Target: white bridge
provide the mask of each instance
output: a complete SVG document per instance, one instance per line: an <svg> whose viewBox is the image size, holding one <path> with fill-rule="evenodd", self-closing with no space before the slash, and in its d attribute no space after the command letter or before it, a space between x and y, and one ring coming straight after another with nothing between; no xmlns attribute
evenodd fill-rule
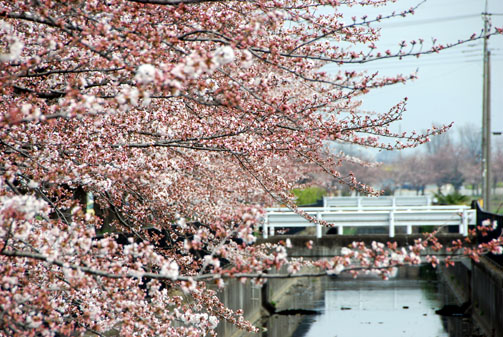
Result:
<svg viewBox="0 0 503 337"><path fill-rule="evenodd" d="M412 234L412 227L419 226L432 226L436 227L449 226L457 226L460 234L468 235L468 225L474 225L476 221L475 211L464 205L447 206L437 205L432 205L429 197L384 197L324 197L324 207L298 208L303 212L316 219L330 224L337 228L337 233L342 235L344 227L388 227L390 237L395 237L395 227L406 227L406 234ZM276 228L300 227L316 227L316 234L318 238L322 237L322 225L318 222L313 222L287 208L268 208L263 225L263 238L274 235Z"/></svg>

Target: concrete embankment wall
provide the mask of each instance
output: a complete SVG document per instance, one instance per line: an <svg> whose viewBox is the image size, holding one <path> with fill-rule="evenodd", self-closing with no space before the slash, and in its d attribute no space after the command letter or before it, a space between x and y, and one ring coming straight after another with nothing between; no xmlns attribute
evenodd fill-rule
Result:
<svg viewBox="0 0 503 337"><path fill-rule="evenodd" d="M245 313L245 318L263 331L261 326L268 326L274 329L295 329L296 325L294 322L287 322L284 324L276 324L272 326L262 319L266 313L262 307L262 302L261 293L262 289L261 285L256 285L248 280L244 283L234 279L226 281L226 285L223 289L219 291L218 296L225 306L233 310L243 309ZM267 298L269 302L278 305L288 297L288 292L300 281L296 279L280 279L276 280L269 280L267 288ZM257 337L262 334L247 334L243 331L235 328L235 326L222 320L217 329L218 336L231 337L239 337L250 336ZM287 331L282 330L285 334L278 334L288 336Z"/></svg>
<svg viewBox="0 0 503 337"><path fill-rule="evenodd" d="M262 305L261 302L260 287L248 281L243 283L235 279L226 280L226 284L224 288L218 291L218 296L225 306L235 311L239 309L243 309L245 314L245 318L253 323L260 319L261 315L261 309ZM218 336L237 336L237 332L242 330L236 329L233 325L223 320L221 320L217 329Z"/></svg>
<svg viewBox="0 0 503 337"><path fill-rule="evenodd" d="M476 317L482 323L481 325L490 328L485 332L490 336L503 337L503 269L494 265L488 260L484 258L483 263L474 264L472 271L472 298L474 305Z"/></svg>
<svg viewBox="0 0 503 337"><path fill-rule="evenodd" d="M458 304L470 301L472 305L472 315L475 322L482 330L485 335L492 337L503 337L503 272L502 268L495 265L489 259L482 257L480 263L476 263L468 261L462 263L458 263L453 267L448 268L442 267L441 274L455 295Z"/></svg>

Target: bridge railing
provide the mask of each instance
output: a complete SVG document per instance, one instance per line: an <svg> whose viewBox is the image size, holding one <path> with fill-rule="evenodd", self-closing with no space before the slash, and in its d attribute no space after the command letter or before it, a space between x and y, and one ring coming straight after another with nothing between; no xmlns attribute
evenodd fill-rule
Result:
<svg viewBox="0 0 503 337"><path fill-rule="evenodd" d="M395 237L395 227L406 227L406 234L412 234L412 228L419 226L458 226L460 234L468 235L468 226L476 223L475 211L466 206L421 206L419 207L376 207L363 211L357 208L349 208L334 210L322 208L313 208L301 209L313 218L332 224L338 229L338 233L342 235L344 227L388 227L390 237ZM319 239L322 235L322 225L318 222L311 222L302 216L294 212L275 208L277 209L269 209L265 217L263 225L263 235L265 239L270 235L274 235L276 228L303 227L316 227L316 235Z"/></svg>
<svg viewBox="0 0 503 337"><path fill-rule="evenodd" d="M336 208L347 207L359 208L378 207L387 207L422 206L431 206L433 200L428 196L383 196L379 197L323 197L323 208L331 208L338 207Z"/></svg>
<svg viewBox="0 0 503 337"><path fill-rule="evenodd" d="M435 210L457 210L470 209L470 206L460 205L429 205L427 206L377 206L355 207L322 208L320 207L299 207L299 210L306 212L317 212L321 211L340 212L352 212L375 211L389 211L393 210L398 211L415 210L413 211L420 210L424 211ZM292 212L290 208L284 207L273 207L269 208L266 208L267 212Z"/></svg>

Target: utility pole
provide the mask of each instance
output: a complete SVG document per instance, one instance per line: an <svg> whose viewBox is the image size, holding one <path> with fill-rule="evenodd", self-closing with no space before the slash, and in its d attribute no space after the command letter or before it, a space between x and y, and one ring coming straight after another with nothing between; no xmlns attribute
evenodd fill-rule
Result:
<svg viewBox="0 0 503 337"><path fill-rule="evenodd" d="M483 57L483 104L482 108L483 112L482 121L482 186L483 208L488 211L490 211L491 186L490 158L491 142L491 129L490 124L491 120L490 107L490 53L488 49L489 18L488 17L488 2L486 0L485 5L485 12L483 13L484 23Z"/></svg>

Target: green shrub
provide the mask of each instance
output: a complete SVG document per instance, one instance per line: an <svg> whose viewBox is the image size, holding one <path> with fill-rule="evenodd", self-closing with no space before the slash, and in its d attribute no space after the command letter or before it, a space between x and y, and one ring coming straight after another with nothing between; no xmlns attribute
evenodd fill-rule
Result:
<svg viewBox="0 0 503 337"><path fill-rule="evenodd" d="M436 204L441 205L459 205L468 204L470 200L468 196L461 194L458 192L454 192L447 195L443 195L442 193L436 193L435 196L436 200Z"/></svg>
<svg viewBox="0 0 503 337"><path fill-rule="evenodd" d="M358 228L356 227L344 227L343 230L343 235L357 235L358 233Z"/></svg>
<svg viewBox="0 0 503 337"><path fill-rule="evenodd" d="M313 204L317 202L315 201L322 199L325 194L326 194L326 190L322 188L316 186L310 187L303 189L295 189L291 192L296 196L296 204L299 206Z"/></svg>

